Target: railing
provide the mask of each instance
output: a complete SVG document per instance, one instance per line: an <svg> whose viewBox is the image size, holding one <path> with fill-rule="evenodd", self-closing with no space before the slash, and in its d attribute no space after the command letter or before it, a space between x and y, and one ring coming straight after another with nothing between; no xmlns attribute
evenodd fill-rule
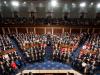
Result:
<svg viewBox="0 0 100 75"><path fill-rule="evenodd" d="M10 49L3 51L0 52L0 57L3 55L14 52L15 50L16 52L16 48L11 48L13 49Z"/></svg>

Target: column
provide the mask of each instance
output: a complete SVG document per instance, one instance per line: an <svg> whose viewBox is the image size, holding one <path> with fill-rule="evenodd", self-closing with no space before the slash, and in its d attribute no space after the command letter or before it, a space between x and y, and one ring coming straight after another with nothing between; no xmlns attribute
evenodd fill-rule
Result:
<svg viewBox="0 0 100 75"><path fill-rule="evenodd" d="M52 26L52 36L54 32L54 28Z"/></svg>
<svg viewBox="0 0 100 75"><path fill-rule="evenodd" d="M26 32L29 33L28 31L28 27L26 27Z"/></svg>
<svg viewBox="0 0 100 75"><path fill-rule="evenodd" d="M87 30L87 33L89 33L89 27Z"/></svg>
<svg viewBox="0 0 100 75"><path fill-rule="evenodd" d="M8 28L8 32L11 33L10 30L9 26Z"/></svg>
<svg viewBox="0 0 100 75"><path fill-rule="evenodd" d="M3 27L2 26L2 31L4 35L5 33L5 31Z"/></svg>
<svg viewBox="0 0 100 75"><path fill-rule="evenodd" d="M70 30L70 34L72 30L72 29L71 27Z"/></svg>
<svg viewBox="0 0 100 75"><path fill-rule="evenodd" d="M44 29L46 35L46 26Z"/></svg>
<svg viewBox="0 0 100 75"><path fill-rule="evenodd" d="M82 33L82 28L80 28L80 33Z"/></svg>
<svg viewBox="0 0 100 75"><path fill-rule="evenodd" d="M64 33L64 27L62 30L62 33Z"/></svg>
<svg viewBox="0 0 100 75"><path fill-rule="evenodd" d="M16 26L15 31L16 29L16 34L18 34L18 30Z"/></svg>
<svg viewBox="0 0 100 75"><path fill-rule="evenodd" d="M34 26L34 34L36 34L36 28Z"/></svg>
<svg viewBox="0 0 100 75"><path fill-rule="evenodd" d="M92 33L94 33L95 29L96 28L93 28Z"/></svg>

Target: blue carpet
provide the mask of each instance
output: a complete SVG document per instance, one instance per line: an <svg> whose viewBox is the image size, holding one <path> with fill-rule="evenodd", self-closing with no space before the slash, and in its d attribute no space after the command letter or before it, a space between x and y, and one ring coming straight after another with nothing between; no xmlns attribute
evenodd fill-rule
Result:
<svg viewBox="0 0 100 75"><path fill-rule="evenodd" d="M51 46L47 46L45 50L46 55L45 56L45 60L49 60L52 56L53 50Z"/></svg>
<svg viewBox="0 0 100 75"><path fill-rule="evenodd" d="M16 39L13 37L14 38L10 37L11 40L13 45L14 45L14 48L16 48L16 52L20 57L21 55L21 58L26 60L25 58L25 54L24 56L20 49L17 43L18 43Z"/></svg>
<svg viewBox="0 0 100 75"><path fill-rule="evenodd" d="M72 60L76 60L74 59L77 58L79 56L80 52L80 51L82 48L82 46L81 46L77 48L73 51L71 56Z"/></svg>
<svg viewBox="0 0 100 75"><path fill-rule="evenodd" d="M46 61L41 63L36 63L28 65L26 67L27 70L71 70L72 69L69 65L57 62L50 61Z"/></svg>
<svg viewBox="0 0 100 75"><path fill-rule="evenodd" d="M84 44L88 39L89 38L84 38L86 39L82 38L80 41L80 42L77 48L72 52L71 57L74 62L75 58L77 58L79 56L80 52L80 51L82 48Z"/></svg>

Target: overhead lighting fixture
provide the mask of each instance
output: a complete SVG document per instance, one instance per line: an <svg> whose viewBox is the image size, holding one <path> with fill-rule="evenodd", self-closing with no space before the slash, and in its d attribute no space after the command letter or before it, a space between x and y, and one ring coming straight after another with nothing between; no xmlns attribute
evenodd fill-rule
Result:
<svg viewBox="0 0 100 75"><path fill-rule="evenodd" d="M17 1L13 1L11 2L12 6L18 7L19 6L19 2Z"/></svg>
<svg viewBox="0 0 100 75"><path fill-rule="evenodd" d="M67 11L68 9L68 5L66 3L64 6L64 11Z"/></svg>
<svg viewBox="0 0 100 75"><path fill-rule="evenodd" d="M7 7L8 6L7 1L4 1L4 3Z"/></svg>
<svg viewBox="0 0 100 75"><path fill-rule="evenodd" d="M74 3L72 3L72 7L76 7L76 4Z"/></svg>
<svg viewBox="0 0 100 75"><path fill-rule="evenodd" d="M92 1L90 5L93 5L94 3Z"/></svg>
<svg viewBox="0 0 100 75"><path fill-rule="evenodd" d="M80 3L80 7L84 8L85 6L86 8L86 4L87 3L84 2Z"/></svg>
<svg viewBox="0 0 100 75"><path fill-rule="evenodd" d="M39 7L43 7L43 4L41 3L39 3Z"/></svg>
<svg viewBox="0 0 100 75"><path fill-rule="evenodd" d="M4 4L7 4L6 0L5 2L4 0Z"/></svg>
<svg viewBox="0 0 100 75"><path fill-rule="evenodd" d="M23 6L26 6L26 2L23 2Z"/></svg>
<svg viewBox="0 0 100 75"><path fill-rule="evenodd" d="M23 2L24 6L26 3L27 2Z"/></svg>
<svg viewBox="0 0 100 75"><path fill-rule="evenodd" d="M51 2L51 6L54 7L56 7L58 4L56 0L52 0Z"/></svg>
<svg viewBox="0 0 100 75"><path fill-rule="evenodd" d="M97 6L97 8L100 8L100 3L98 3Z"/></svg>

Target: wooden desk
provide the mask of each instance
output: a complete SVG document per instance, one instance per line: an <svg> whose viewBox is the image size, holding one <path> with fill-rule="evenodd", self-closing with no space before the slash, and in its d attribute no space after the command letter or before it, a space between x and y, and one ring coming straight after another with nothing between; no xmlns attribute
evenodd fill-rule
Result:
<svg viewBox="0 0 100 75"><path fill-rule="evenodd" d="M24 73L28 74L30 72L33 74L45 74L43 73L48 74L48 73L51 74L56 74L57 73L58 74L63 73L67 75L69 74L67 73L74 73L74 75L83 75L78 72L74 70L24 70L20 73L19 73L15 75L20 75L22 72L22 75L26 74Z"/></svg>
<svg viewBox="0 0 100 75"><path fill-rule="evenodd" d="M16 48L12 48L14 49L10 49L3 51L0 52L4 55L15 51L16 51Z"/></svg>

